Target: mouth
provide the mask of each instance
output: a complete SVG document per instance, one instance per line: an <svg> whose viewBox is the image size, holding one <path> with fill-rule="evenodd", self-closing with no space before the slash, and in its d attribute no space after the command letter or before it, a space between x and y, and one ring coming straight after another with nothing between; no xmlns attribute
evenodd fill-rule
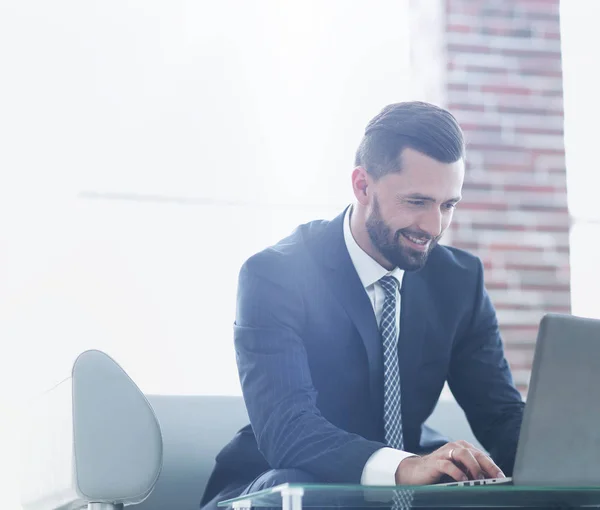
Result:
<svg viewBox="0 0 600 510"><path fill-rule="evenodd" d="M408 245L415 250L425 252L429 247L431 243L431 238L425 238L416 236L406 233L400 233L405 240Z"/></svg>

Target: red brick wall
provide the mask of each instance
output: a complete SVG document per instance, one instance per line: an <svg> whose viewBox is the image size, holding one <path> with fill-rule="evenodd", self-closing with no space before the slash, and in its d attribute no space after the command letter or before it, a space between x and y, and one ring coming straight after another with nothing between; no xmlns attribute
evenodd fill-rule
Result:
<svg viewBox="0 0 600 510"><path fill-rule="evenodd" d="M443 0L445 9L446 105L457 117L466 133L468 170L464 190L464 201L456 212L450 244L473 251L483 259L486 270L486 283L497 310L508 357L517 384L526 391L539 320L546 311L570 313L569 256L569 215L567 207L566 176L563 137L563 108L559 18L559 0Z"/></svg>

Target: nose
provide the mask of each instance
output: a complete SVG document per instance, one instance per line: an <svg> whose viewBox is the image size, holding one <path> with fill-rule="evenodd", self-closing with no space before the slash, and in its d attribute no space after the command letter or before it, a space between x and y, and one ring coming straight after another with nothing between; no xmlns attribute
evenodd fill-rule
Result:
<svg viewBox="0 0 600 510"><path fill-rule="evenodd" d="M420 229L429 235L433 238L438 237L442 232L442 213L438 208L433 208L424 214L419 225Z"/></svg>

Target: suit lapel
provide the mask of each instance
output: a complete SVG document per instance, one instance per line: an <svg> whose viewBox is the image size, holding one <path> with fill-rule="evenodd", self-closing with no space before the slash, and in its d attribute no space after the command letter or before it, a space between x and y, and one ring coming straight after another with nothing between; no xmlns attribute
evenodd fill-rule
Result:
<svg viewBox="0 0 600 510"><path fill-rule="evenodd" d="M431 306L433 306L433 302L430 298L428 288L423 279L422 270L417 272L406 272L404 276L401 297L400 333L398 345L401 386L401 403L403 416L411 415L410 409L413 404L414 397L417 393L416 383L419 377L418 371L421 364L428 323L432 314Z"/></svg>
<svg viewBox="0 0 600 510"><path fill-rule="evenodd" d="M375 404L377 406L382 397L381 386L383 367L381 338L373 309L368 296L358 276L352 265L351 270L337 270L329 272L333 291L344 308L348 316L355 326L361 338L366 352L369 368L370 393Z"/></svg>
<svg viewBox="0 0 600 510"><path fill-rule="evenodd" d="M343 228L344 213L331 221L312 248L315 259L321 262L324 266L323 276L329 280L330 287L359 333L366 352L369 369L370 392L376 409L382 408L383 395L382 391L383 371L382 348L381 339L372 305L352 262L346 247L343 235Z"/></svg>

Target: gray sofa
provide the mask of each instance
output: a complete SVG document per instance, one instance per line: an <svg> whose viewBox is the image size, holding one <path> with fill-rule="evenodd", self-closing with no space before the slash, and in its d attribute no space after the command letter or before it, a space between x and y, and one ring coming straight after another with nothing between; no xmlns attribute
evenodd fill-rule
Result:
<svg viewBox="0 0 600 510"><path fill-rule="evenodd" d="M179 396L143 395L115 362L100 351L86 351L75 362L72 377L40 399L47 416L37 415L37 423L32 423L34 429L44 430L53 423L72 423L69 435L61 434L62 459L38 455L48 441L57 441L45 435L42 441L33 441L34 451L29 450L30 472L25 474L22 487L24 510L76 509L93 502L92 508L110 508L113 504L134 505L141 510L196 510L218 451L248 420L242 397L210 396ZM469 440L477 444L461 410L453 400L441 400L427 423L452 438ZM71 479L64 478L61 486L40 483L40 473L72 473ZM113 471L117 473L121 491L117 497L111 489ZM119 420L114 414L119 408L126 418L116 427ZM110 435L97 423L103 421L110 426ZM76 398L68 398L69 393L79 396L79 404ZM129 456L123 459L123 450L128 450ZM51 463L67 463L67 467ZM141 463L134 463L137 454ZM56 494L63 495L62 500L57 499ZM103 469L95 469L98 462Z"/></svg>
<svg viewBox="0 0 600 510"><path fill-rule="evenodd" d="M149 395L148 398L161 424L164 446L163 470L153 491L148 499L139 505L140 510L162 510L168 508L172 510L197 510L203 490L214 463L214 459L220 448L230 440L237 430L249 422L242 397L208 396L169 396ZM455 439L463 439L478 444L471 431L462 411L454 401L441 400L427 423L434 428Z"/></svg>

